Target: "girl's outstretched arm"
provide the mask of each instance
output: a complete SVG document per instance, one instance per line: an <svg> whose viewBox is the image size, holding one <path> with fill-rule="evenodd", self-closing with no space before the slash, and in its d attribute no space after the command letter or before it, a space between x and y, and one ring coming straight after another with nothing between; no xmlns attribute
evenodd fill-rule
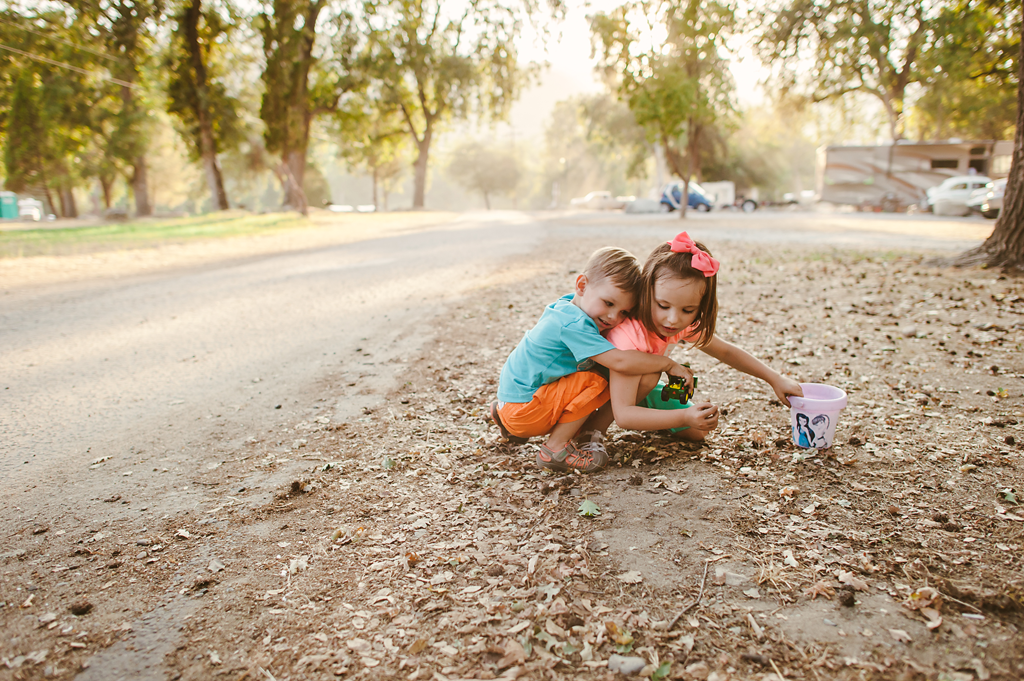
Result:
<svg viewBox="0 0 1024 681"><path fill-rule="evenodd" d="M803 396L802 390L798 382L788 377L783 376L746 351L733 344L723 340L716 334L708 345L699 349L708 355L728 365L737 370L765 381L770 385L778 398L786 407L791 406L787 396Z"/></svg>

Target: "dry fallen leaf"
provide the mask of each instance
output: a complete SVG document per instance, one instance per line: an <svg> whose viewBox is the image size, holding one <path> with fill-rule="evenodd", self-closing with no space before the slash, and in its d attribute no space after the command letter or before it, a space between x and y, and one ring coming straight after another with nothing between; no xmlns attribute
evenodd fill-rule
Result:
<svg viewBox="0 0 1024 681"><path fill-rule="evenodd" d="M497 664L497 669L503 669L523 664L526 660L526 652L522 645L517 641L513 639L509 639L504 645L502 649L504 654Z"/></svg>
<svg viewBox="0 0 1024 681"><path fill-rule="evenodd" d="M804 590L804 595L810 595L814 601L819 594L830 600L835 593L834 588L829 583L824 580L822 580Z"/></svg>
<svg viewBox="0 0 1024 681"><path fill-rule="evenodd" d="M910 635L906 631L898 629L889 629L889 633L892 635L893 639L897 642L905 643L909 643L912 639Z"/></svg>
<svg viewBox="0 0 1024 681"><path fill-rule="evenodd" d="M858 591L868 591L869 587L866 581L855 576L852 572L838 571L837 576L838 581L851 587Z"/></svg>
<svg viewBox="0 0 1024 681"><path fill-rule="evenodd" d="M642 582L643 578L642 574L638 571L634 570L621 574L616 578L627 584L636 584Z"/></svg>

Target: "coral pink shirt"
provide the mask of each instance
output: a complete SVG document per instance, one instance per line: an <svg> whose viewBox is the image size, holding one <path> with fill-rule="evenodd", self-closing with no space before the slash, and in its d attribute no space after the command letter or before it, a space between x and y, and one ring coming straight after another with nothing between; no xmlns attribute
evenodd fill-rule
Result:
<svg viewBox="0 0 1024 681"><path fill-rule="evenodd" d="M624 321L606 333L606 338L619 350L637 350L651 354L663 355L669 345L676 344L686 336L689 329L680 332L667 339L663 339L657 334L647 330L639 320L631 318Z"/></svg>

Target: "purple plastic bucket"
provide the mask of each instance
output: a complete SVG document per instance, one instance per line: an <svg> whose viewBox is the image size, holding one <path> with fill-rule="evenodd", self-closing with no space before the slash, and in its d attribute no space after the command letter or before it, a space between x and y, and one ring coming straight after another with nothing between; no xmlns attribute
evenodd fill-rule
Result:
<svg viewBox="0 0 1024 681"><path fill-rule="evenodd" d="M847 403L847 394L842 389L824 384L808 383L800 383L804 397L790 397L793 441L798 447L824 449L832 446L839 415Z"/></svg>

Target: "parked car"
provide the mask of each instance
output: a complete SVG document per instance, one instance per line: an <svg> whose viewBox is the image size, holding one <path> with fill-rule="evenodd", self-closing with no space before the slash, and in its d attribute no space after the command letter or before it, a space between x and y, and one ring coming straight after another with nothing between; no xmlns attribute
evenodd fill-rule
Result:
<svg viewBox="0 0 1024 681"><path fill-rule="evenodd" d="M700 212L710 211L713 205L707 193L696 183L690 182L688 186L689 190L687 205L691 208ZM680 208L682 199L682 182L673 182L663 188L661 199L661 203L670 212Z"/></svg>
<svg viewBox="0 0 1024 681"><path fill-rule="evenodd" d="M992 181L989 177L978 175L966 175L947 178L941 184L926 191L928 207L937 215L965 216L970 212L968 202L975 191L983 188Z"/></svg>
<svg viewBox="0 0 1024 681"><path fill-rule="evenodd" d="M636 197L618 196L613 196L610 191L593 191L582 197L574 198L569 202L572 207L579 208L601 210L619 210L623 208Z"/></svg>
<svg viewBox="0 0 1024 681"><path fill-rule="evenodd" d="M995 219L999 216L1001 209L1007 180L1004 178L993 181L981 189L976 191L968 201L968 208L973 212L977 212L989 219Z"/></svg>

